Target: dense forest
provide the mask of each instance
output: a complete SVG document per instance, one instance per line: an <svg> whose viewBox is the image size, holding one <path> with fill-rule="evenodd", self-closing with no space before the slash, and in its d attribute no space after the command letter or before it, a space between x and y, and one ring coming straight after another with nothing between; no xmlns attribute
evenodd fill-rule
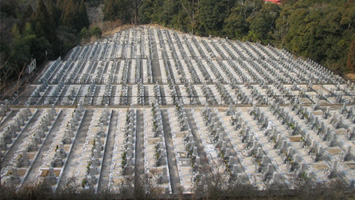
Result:
<svg viewBox="0 0 355 200"><path fill-rule="evenodd" d="M88 29L90 24L88 18L86 5L84 1L76 0L39 0L33 1L27 0L0 0L0 13L1 21L0 44L0 81L2 82L10 79L14 79L23 74L24 68L30 63L32 58L36 58L38 65L47 59L56 59L58 56L63 55L70 49L79 43L82 38L90 37L92 35L101 35L101 30L97 28Z"/></svg>
<svg viewBox="0 0 355 200"><path fill-rule="evenodd" d="M296 55L310 58L341 74L355 71L355 0L283 0L281 5L266 3L262 0L124 0L0 0L1 31L0 36L0 82L11 78L15 78L22 73L25 66L35 57L38 64L48 58L53 59L64 54L83 39L101 35L101 28L90 26L87 11L87 6L97 6L103 2L104 21L118 21L123 24L148 24L153 23L203 36L209 35L273 45L280 48L285 48Z"/></svg>
<svg viewBox="0 0 355 200"><path fill-rule="evenodd" d="M104 8L105 20L120 20L124 23L154 23L203 36L216 36L245 41L260 42L264 44L271 44L280 48L284 48L297 55L310 58L341 74L355 70L355 0L283 0L281 5L266 3L261 0L150 0L106 0Z"/></svg>

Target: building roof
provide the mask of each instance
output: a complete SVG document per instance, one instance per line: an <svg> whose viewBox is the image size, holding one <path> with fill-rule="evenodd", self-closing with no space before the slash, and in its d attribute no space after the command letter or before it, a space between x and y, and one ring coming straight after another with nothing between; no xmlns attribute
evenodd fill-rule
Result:
<svg viewBox="0 0 355 200"><path fill-rule="evenodd" d="M265 2L269 2L277 4L281 4L281 0L264 0Z"/></svg>

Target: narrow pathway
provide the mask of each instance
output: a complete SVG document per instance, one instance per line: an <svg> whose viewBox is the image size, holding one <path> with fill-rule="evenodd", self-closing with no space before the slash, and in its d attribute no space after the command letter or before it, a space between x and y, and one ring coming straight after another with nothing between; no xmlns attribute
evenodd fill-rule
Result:
<svg viewBox="0 0 355 200"><path fill-rule="evenodd" d="M93 96L93 100L92 105L101 105L101 102L99 101L101 101L103 97L101 95L101 97L99 96L101 88L101 86L96 86L95 91Z"/></svg>
<svg viewBox="0 0 355 200"><path fill-rule="evenodd" d="M188 122L190 126L191 130L196 142L195 144L196 144L198 150L198 154L201 159L201 164L204 165L208 166L208 161L206 153L203 149L202 141L198 132L197 131L198 129L195 122L194 118L190 109L186 109L186 115L188 118Z"/></svg>
<svg viewBox="0 0 355 200"><path fill-rule="evenodd" d="M65 184L66 180L70 180L71 177L75 177L75 170L79 163L81 156L80 151L82 151L83 147L84 146L86 137L87 137L88 129L90 125L94 111L92 110L87 110L85 115L79 128L78 134L72 145L73 145L72 150L70 154L68 157L66 162L68 162L60 178L57 189L63 189Z"/></svg>
<svg viewBox="0 0 355 200"><path fill-rule="evenodd" d="M167 152L168 165L170 174L170 178L172 191L173 194L177 194L179 190L180 184L180 179L178 174L177 163L174 150L173 145L171 130L167 110L162 110L162 116L164 132L164 136L166 144Z"/></svg>
<svg viewBox="0 0 355 200"><path fill-rule="evenodd" d="M144 86L144 105L149 105L149 99L148 86Z"/></svg>
<svg viewBox="0 0 355 200"><path fill-rule="evenodd" d="M134 86L131 85L126 86L128 87L128 91L127 95L126 99L127 97L127 105L131 105L134 97L135 98L137 97L135 96L136 97L131 96L133 95L132 92L132 87Z"/></svg>
<svg viewBox="0 0 355 200"><path fill-rule="evenodd" d="M114 98L115 100L116 90L117 86L112 86L111 91L111 93L109 99L109 105L114 105Z"/></svg>
<svg viewBox="0 0 355 200"><path fill-rule="evenodd" d="M144 173L144 115L143 117L144 114L142 110L137 110L137 114L136 118L137 122L136 129L136 136L135 155L136 155L135 160L135 167L134 171L135 177L134 176L135 185L139 184L139 180L140 182L142 177L141 177Z"/></svg>
<svg viewBox="0 0 355 200"><path fill-rule="evenodd" d="M57 105L61 105L63 101L64 99L64 101L68 99L65 98L69 98L65 96L66 93L70 86L71 85L65 85L63 89L58 96L58 97L54 104Z"/></svg>
<svg viewBox="0 0 355 200"><path fill-rule="evenodd" d="M153 83L159 82L158 83L158 84L162 84L161 74L159 62L158 53L156 43L152 43L153 47L151 48L153 48L153 52L152 67Z"/></svg>
<svg viewBox="0 0 355 200"><path fill-rule="evenodd" d="M101 177L98 184L98 193L103 192L107 190L108 188L109 180L109 176L111 172L110 169L111 164L112 160L113 152L115 137L116 129L118 121L118 111L113 110L112 113L112 118L111 122L109 126L109 129L107 137L108 137L106 146L103 159L103 164L101 172Z"/></svg>
<svg viewBox="0 0 355 200"><path fill-rule="evenodd" d="M165 92L164 87L160 86L161 92L161 105L167 105L166 95Z"/></svg>

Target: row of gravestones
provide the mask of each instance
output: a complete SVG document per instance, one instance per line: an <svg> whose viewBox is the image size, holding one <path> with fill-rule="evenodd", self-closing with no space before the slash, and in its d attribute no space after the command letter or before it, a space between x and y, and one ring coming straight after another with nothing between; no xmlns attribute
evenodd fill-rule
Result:
<svg viewBox="0 0 355 200"><path fill-rule="evenodd" d="M180 43L180 39L176 33L174 33L173 36L174 36L174 40L176 41L182 57L185 58L184 60L180 59L175 52L176 55L175 57L174 55L174 60L176 64L175 68L176 67L178 71L178 75L180 75L180 82L184 83L187 79L188 80L185 70L183 68L183 61L186 60L186 53L183 51L182 50L184 49L181 42ZM172 45L172 46L174 50L175 51L174 45Z"/></svg>
<svg viewBox="0 0 355 200"><path fill-rule="evenodd" d="M188 192L193 185L198 182L201 177L200 170L204 167L201 162L201 155L205 153L202 148L200 154L198 151L198 141L195 136L196 133L193 133L192 122L187 116L188 114L182 103L176 102L175 105L175 112L168 112L169 119L172 123L171 124L173 135L173 142L175 154L177 161L177 167L178 173L180 177L180 183L183 187L185 192ZM180 131L184 135L179 135Z"/></svg>
<svg viewBox="0 0 355 200"><path fill-rule="evenodd" d="M216 111L214 111L210 108L206 106L206 107L201 113L206 126L208 127L209 136L218 154L218 157L225 166L225 173L229 173L229 178L235 180L239 183L243 184L250 183L250 179L248 174L246 174L246 166L241 162L241 158L232 143L221 120Z"/></svg>
<svg viewBox="0 0 355 200"><path fill-rule="evenodd" d="M137 110L131 109L127 113L126 120L126 124L124 138L124 152L122 156L122 160L121 166L123 170L122 173L124 175L133 175L134 171L135 163L135 157L136 151L135 153L136 148L135 147L136 143L137 125L137 120L136 111Z"/></svg>
<svg viewBox="0 0 355 200"><path fill-rule="evenodd" d="M35 161L38 157L39 154L43 146L46 141L48 136L51 131L53 126L59 115L53 107L49 110L48 110L47 114L41 119L41 121L37 127L35 132L32 136L29 142L24 145L26 145L25 150L18 155L14 157L15 161L11 164L14 166L6 169L10 171L9 176L5 176L5 185L12 187L21 186L29 175L29 172L33 166ZM25 115L24 123L29 123L30 119L29 117L33 116L29 108L26 108L23 112L19 111ZM8 133L16 135L16 137L12 145L16 142L17 138L22 134L22 130L17 136L16 132L12 131L8 128ZM24 169L25 171L24 175L20 177L17 173L18 168ZM35 153L34 157L30 159L27 154L28 153ZM24 128L27 125L23 124ZM6 132L4 136L7 136ZM9 151L5 151L6 153ZM3 144L0 145L3 146Z"/></svg>
<svg viewBox="0 0 355 200"><path fill-rule="evenodd" d="M305 138L301 144L301 145L309 150L309 152L316 152L314 156L314 160L317 161L318 161L323 157L325 157L325 153L322 149L322 148L317 146L317 145L313 139L311 140L309 136L311 136L308 134L304 134L302 135L306 135ZM353 159L350 151L350 146L346 151L344 155L344 161ZM276 135L275 134L274 130L270 131L272 130L268 129L265 134L275 138ZM280 149L285 152L286 151L287 143L285 145L285 140L281 145ZM334 172L333 168L337 168L336 167L334 162L332 165L331 171L330 169L332 175ZM298 129L297 126L299 125L296 125L296 128L292 125L294 123L290 123L286 126L293 126L292 129ZM291 153L288 153L292 151L293 150L289 148L291 147L288 147L287 155L291 155ZM277 140L277 145L280 145L280 137L277 137L276 142ZM331 138L330 144L331 143L333 143L332 140ZM281 117L281 119L279 120L285 119ZM253 113L253 111L250 112ZM329 131L330 130L326 131L329 132ZM297 158L294 159L297 160Z"/></svg>
<svg viewBox="0 0 355 200"><path fill-rule="evenodd" d="M144 87L141 81L138 83L138 95L137 93L138 97L138 104L143 105L145 104L144 100L145 92Z"/></svg>
<svg viewBox="0 0 355 200"><path fill-rule="evenodd" d="M40 80L39 78L39 83L48 82L50 77L57 69L61 62L61 57L59 57L56 61L52 62L52 64L48 67L47 68L43 75L42 76Z"/></svg>
<svg viewBox="0 0 355 200"><path fill-rule="evenodd" d="M280 82L276 82L274 86L265 84L265 82L260 82L258 88L256 85L246 84L247 88L241 85L236 86L232 84L231 87L235 89L238 102L234 102L230 92L226 90L224 85L216 82L216 87L223 100L220 104L233 104L237 103L246 104L250 104L255 100L260 104L268 104L270 99L274 99L281 104L288 104L288 102L292 102L294 104L300 104L299 97L306 98L319 104L319 100L326 100L331 97L335 96L336 100L336 103L353 103L355 100L354 98L345 98L339 85L337 87L340 92L336 93L332 88L331 93L333 94L324 96L321 91L316 91L312 88L312 84L310 81L305 90L294 83L291 87L286 87ZM52 104L58 104L59 100L62 99L60 103L70 102L74 101L80 90L76 91L73 86L69 94L66 92L68 87L62 81L58 85L50 86L45 81L33 91L27 102L29 104L45 105ZM190 82L186 82L185 87L191 100L190 104L199 104L198 96L195 89ZM85 104L88 105L92 104L94 93L95 95L95 88L98 88L94 82L89 87L88 93L82 92L85 96ZM109 98L111 94L112 85L108 84L105 88L103 95L103 100L98 104L104 105L109 103ZM121 93L122 100L121 104L127 105L129 99L125 91L128 90L128 86L124 86ZM207 99L211 98L213 99L204 82L202 87L204 95ZM313 91L318 93L314 96L305 95L306 91ZM300 95L293 95L291 91L301 91ZM260 90L266 89L267 98ZM352 93L348 91L346 97L348 95L352 95ZM354 117L352 114L347 117ZM59 98L59 96L64 96L63 98ZM251 92L247 92L249 88ZM142 94L137 95L142 97ZM331 104L333 102L329 100ZM275 95L280 94L282 95Z"/></svg>
<svg viewBox="0 0 355 200"><path fill-rule="evenodd" d="M189 158L191 163L192 163L192 167L193 179L197 179L197 177L199 170L202 166L201 163L201 159L199 155L198 156L198 151L197 142L192 131L191 125L191 121L188 120L187 114L185 109L182 103L177 102L175 105L175 109L176 115L178 118L180 129L180 131L187 131L183 138L184 145L186 154L187 154L187 158Z"/></svg>
<svg viewBox="0 0 355 200"><path fill-rule="evenodd" d="M303 148L307 148L310 153L314 152L314 161L316 162L324 158L329 157L329 155L324 155L327 153L321 148L323 147L319 147L315 140L310 138L310 133L305 133L297 124L299 123L292 122L292 118L288 123L287 120L287 115L283 109L279 109L279 107L275 106L274 112L279 120L289 128L293 129L290 135L298 134L302 135L303 139L301 143L300 143ZM311 129L314 129L314 127L317 127L318 134L321 133L325 133L325 135L330 135L326 138L328 138L328 143L330 147L341 143L337 143L336 138L336 134L332 133L331 135L329 127L326 132L324 129L324 125L320 125L316 117L312 119L312 115L307 111L303 111L301 114L307 116L307 123L311 125ZM275 147L280 147L280 152L285 152L288 147L287 155L291 155L292 150L289 144L284 139L282 143L281 135L277 135L274 129L267 128L269 129L265 133L265 135L270 137L270 140L275 139L276 141ZM250 110L250 114L254 115L254 120L259 120L263 117L259 110L254 107ZM343 160L345 161L352 160L351 147L348 146L347 150L344 153ZM332 169L337 167L335 163L332 163ZM334 128L339 128L339 126L335 125ZM333 170L331 174L335 174ZM239 123L236 128L240 126ZM260 125L262 130L263 126ZM239 119L236 116L235 119ZM296 132L295 134L295 130L299 130ZM295 157L294 160L298 160Z"/></svg>
<svg viewBox="0 0 355 200"><path fill-rule="evenodd" d="M96 193L98 188L100 178L102 174L101 173L101 169L103 165L104 151L105 153L106 143L107 140L104 140L104 143L102 143L102 138L107 138L107 133L105 133L104 125L109 125L109 122L111 118L110 114L107 108L107 106L106 105L104 111L102 114L100 118L100 130L96 133L93 145L92 152L90 160L88 164L89 166L87 170L86 176L84 179L84 184L81 186L83 187L87 190L95 190Z"/></svg>
<svg viewBox="0 0 355 200"><path fill-rule="evenodd" d="M170 178L168 170L167 146L164 135L166 134L164 130L163 123L162 112L160 108L158 103L156 103L151 107L153 118L153 133L155 138L159 138L158 142L155 147L155 151L156 167L159 167L164 166L163 169L163 173L158 176L157 183L160 184L167 184L171 185L170 182Z"/></svg>
<svg viewBox="0 0 355 200"><path fill-rule="evenodd" d="M236 81L232 79L231 79L233 83L234 82L235 83ZM349 91L346 93L349 94ZM230 73L226 73L230 75ZM223 63L222 63L222 66L223 66ZM170 70L168 70L168 73ZM223 68L225 68L224 66ZM212 70L215 71L215 70ZM213 68L214 69L214 68ZM101 71L102 71L102 70Z"/></svg>
<svg viewBox="0 0 355 200"><path fill-rule="evenodd" d="M165 50L163 53L163 57L164 65L167 78L168 76L168 81L171 82L175 83L176 82L175 80L175 76L171 75L173 74L170 60L169 59L165 59L167 56Z"/></svg>
<svg viewBox="0 0 355 200"><path fill-rule="evenodd" d="M242 142L246 144L245 155L247 157L254 157L254 162L260 166L256 169L260 172L262 172L262 181L270 184L272 183L276 183L284 179L284 177L280 175L286 172L279 171L279 166L274 162L275 156L271 154L271 152L265 150L260 142L260 138L256 138L253 133L251 129L247 125L247 123L251 123L250 121L246 122L241 116L243 115L239 112L236 112L233 114L233 109L228 109L226 115L233 115L231 123L239 133ZM282 138L282 135L278 133L274 127L273 127L271 122L269 122L267 128L263 128L264 124L259 122L262 117L257 116L259 112L254 106L249 112L253 119L261 130L265 130L265 136L269 137L268 141L275 141L274 148L279 156L281 156L281 160L285 160L287 164L287 168L290 172L294 172L295 176L300 176L304 172L306 165L302 163L301 157L296 154L294 149L289 145L287 140Z"/></svg>
<svg viewBox="0 0 355 200"><path fill-rule="evenodd" d="M81 103L80 103L74 111L73 110L72 116L69 122L67 123L63 137L60 144L59 144L55 150L55 155L54 153L53 159L50 163L50 171L52 171L52 168L59 168L60 172L59 177L52 177L51 173L47 174L51 180L51 185L55 188L53 189L57 190L63 174L66 168L68 162L68 158L69 158L72 152L73 147L83 120L86 114L86 110L83 107ZM70 146L69 150L67 153L64 147L65 146Z"/></svg>
<svg viewBox="0 0 355 200"><path fill-rule="evenodd" d="M309 125L311 129L315 131L319 135L323 138L324 141L328 141L328 144L330 147L338 145L336 133L331 133L330 128L325 126L324 120L329 118L331 116L329 106L325 109L321 117L313 115L314 111L322 109L316 104L311 107L313 111L308 111L307 107L303 107L302 105L296 106L291 106L291 111L295 112L297 117L298 115L301 120L306 120L306 125ZM311 142L307 140L307 136L299 125L299 121L286 112L284 108L280 108L278 103L277 105L272 105L271 108L273 112L271 113L281 120L281 123L287 125L287 128L292 129L291 135L300 134L306 138L306 142ZM334 111L330 120L330 124L336 129L344 128L348 130L352 129L350 133L350 130L347 136L349 140L352 140L355 130L353 125L352 127L353 122L349 123L343 123L343 116L337 117L336 116ZM258 117L260 114L260 112L256 112L255 116ZM345 110L344 105L341 110Z"/></svg>
<svg viewBox="0 0 355 200"><path fill-rule="evenodd" d="M206 101L208 104L209 105L217 105L218 103L210 88L205 84L207 83L203 83L202 90L204 97L205 95Z"/></svg>
<svg viewBox="0 0 355 200"><path fill-rule="evenodd" d="M276 104L275 109L275 111L276 117L283 121L285 120L286 121L281 123L285 124L292 124L293 122L292 120L288 119L287 120L288 116L282 108L281 109ZM251 113L255 112L254 116L256 117L253 119L258 121L258 124L262 124L261 128L265 127L265 125L268 120L267 121L265 117L260 111L260 109L256 109L254 105L252 109L250 112ZM284 141L282 142L279 137L276 139L277 147L281 149L279 150L282 151L288 149L288 152L292 152L286 147L288 146ZM186 119L183 115L184 114L179 114L179 117L182 130L185 130L187 126ZM248 155L254 154L252 152L258 151L257 150L256 145L253 141L251 148L250 150L249 148ZM317 119L312 117L312 116L314 116L309 113L306 118L307 118L307 123L311 123L312 122L317 123L315 119ZM72 124L76 124L75 123L76 120L77 122L79 117L77 112L74 112ZM314 148L314 145L312 145L313 141L310 140L309 135L305 135L305 142L307 143L311 143L312 148ZM215 135L220 135L215 131L218 131L218 126L214 126L211 128ZM342 114L347 112L346 107L343 106L340 110ZM228 111L229 115L234 113L233 108L234 107L230 107ZM225 145L223 148L223 141L222 143L222 151L223 151L227 150L226 149ZM217 142L221 137L216 138L217 136L214 138ZM246 139L247 143L251 143L248 139L248 137L246 137ZM82 108L83 107L79 105L79 113ZM317 106L316 106L312 109L317 110ZM294 160L299 160L299 158L295 157ZM301 112L304 113L308 113L305 111ZM68 135L67 131L65 135ZM289 156L292 153L288 153ZM302 110L301 108L298 110ZM216 123L212 123L213 125ZM334 127L338 127L340 126L336 126ZM248 134L245 135L248 136ZM59 158L59 156L56 157ZM181 104L180 107L182 106ZM182 109L177 109L180 110ZM328 115L327 113L326 116Z"/></svg>
<svg viewBox="0 0 355 200"><path fill-rule="evenodd" d="M323 68L316 64L311 62L301 63L303 62L295 62L299 65L295 66L297 67L304 70L310 70L315 73L318 77L322 77L318 79L319 80L325 80L329 82L329 78L326 77L332 77L332 75L329 70L325 70L325 68ZM257 54L254 56L252 56L252 58L256 58L262 56L259 51L252 45L248 43L244 44L239 42L235 43L237 44L238 48L233 48L235 52L237 49L241 49L249 54ZM68 67L70 62L66 62L64 66L60 69L58 73L55 73L55 77L53 78L53 82L59 82L60 76L61 78L64 74L64 73ZM294 66L285 65L286 69L282 68L278 66L276 70L280 72L280 69L283 73L283 74L287 75L286 79L281 77L284 81L288 80L292 78L287 71L292 69L295 68ZM46 79L46 75L48 71L53 73L53 68L57 68L53 65L52 64L43 76L42 80ZM208 51L212 53L213 52L205 40L202 40L202 43L207 50ZM251 62L251 66L259 68L258 72L263 74L265 70L264 70L257 65L253 62ZM252 77L257 78L261 76L257 76L253 70L248 70L248 66L247 68L245 68ZM195 71L192 67L191 69L191 64L188 64L189 69L191 72L194 77L195 75ZM212 41L212 44L217 50L221 55L221 51L217 45ZM264 50L265 47L258 45L258 49L262 49L261 51L267 52L268 51ZM308 71L298 71L297 74L307 74ZM96 46L100 46L101 43L96 43L93 48L94 49L99 48ZM312 68L309 68L301 67L302 64L306 64ZM222 66L222 68L229 77L230 73L227 71L225 71L225 67ZM180 48L180 50L183 50L182 45L178 42L178 44ZM160 30L157 30L159 38L161 38ZM178 38L177 42L179 40L180 42L179 37L175 32L174 36ZM77 54L75 53L79 50L74 49L73 54ZM188 47L192 52L192 46L191 48L189 43ZM170 37L169 31L166 31L167 35L169 35ZM277 67L275 63L271 64L275 67ZM74 76L75 73L71 73L71 76ZM232 82L236 82L232 80L235 78L235 77L230 80ZM103 48L107 48L103 44ZM245 65L240 65L244 68ZM321 76L321 74L326 74L323 76ZM187 58L184 59L188 62ZM271 48L266 49L269 50L273 48ZM92 50L93 53L96 50ZM339 82L342 79L338 79ZM170 44L170 42L172 41L168 40ZM276 71L274 70L270 69L272 70L270 71ZM270 77L267 79L270 80ZM269 65L265 65L263 66L267 66ZM162 39L159 40L163 41ZM283 56L285 56L284 53ZM262 72L260 70L263 70ZM195 41L197 40L192 40Z"/></svg>
<svg viewBox="0 0 355 200"><path fill-rule="evenodd" d="M4 129L0 136L0 157L5 157L9 151L23 133L24 129L26 128L33 117L37 112L33 113L31 111L28 105L26 108L19 111L14 118L14 120L8 125L6 129Z"/></svg>

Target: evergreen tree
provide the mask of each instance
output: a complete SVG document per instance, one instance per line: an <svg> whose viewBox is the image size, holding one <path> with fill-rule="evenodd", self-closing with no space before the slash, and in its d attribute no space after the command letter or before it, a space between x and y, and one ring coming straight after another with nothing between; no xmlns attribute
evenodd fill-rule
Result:
<svg viewBox="0 0 355 200"><path fill-rule="evenodd" d="M53 29L51 29L50 18L43 0L38 0L37 7L36 11L33 14L31 18L32 24L34 24L34 30L37 36L41 37L42 36L46 37L47 38L51 38L51 34L53 31Z"/></svg>
<svg viewBox="0 0 355 200"><path fill-rule="evenodd" d="M242 38L248 34L248 31L249 27L247 21L247 9L245 5L243 4L237 4L232 10L230 16L227 17L225 21L225 25L224 30L225 34L230 38L242 39Z"/></svg>
<svg viewBox="0 0 355 200"><path fill-rule="evenodd" d="M23 18L25 22L31 21L30 20L30 19L33 13L33 9L31 5L29 4L27 7L25 12L24 13Z"/></svg>
<svg viewBox="0 0 355 200"><path fill-rule="evenodd" d="M253 41L265 41L272 39L271 35L274 27L275 27L275 22L279 15L279 6L275 4L272 4L268 3L263 5L262 9L261 9L253 15L252 15L247 19L250 24L249 29L249 39Z"/></svg>
<svg viewBox="0 0 355 200"><path fill-rule="evenodd" d="M79 10L80 19L79 19L81 23L80 28L80 29L84 27L88 28L90 24L87 12L87 9L85 3L82 1L80 5Z"/></svg>
<svg viewBox="0 0 355 200"><path fill-rule="evenodd" d="M130 23L134 20L132 18L133 16L133 12L131 11L135 9L133 9L133 4L131 0L106 0L104 6L104 20L114 20L119 19L124 23Z"/></svg>
<svg viewBox="0 0 355 200"><path fill-rule="evenodd" d="M9 17L16 17L16 11L19 6L18 0L3 0L2 2L1 0L0 6L0 10L1 12L6 14Z"/></svg>
<svg viewBox="0 0 355 200"><path fill-rule="evenodd" d="M141 23L151 23L153 15L154 15L154 0L145 0L141 2L139 6L139 18Z"/></svg>
<svg viewBox="0 0 355 200"><path fill-rule="evenodd" d="M347 69L348 71L355 72L355 33L349 49L347 59Z"/></svg>
<svg viewBox="0 0 355 200"><path fill-rule="evenodd" d="M206 34L211 35L223 35L222 31L224 26L224 22L226 18L230 15L230 11L233 6L235 1L231 0L223 0L219 1L209 0L200 0L199 4L198 17L198 21L206 32Z"/></svg>
<svg viewBox="0 0 355 200"><path fill-rule="evenodd" d="M59 8L53 3L55 2L49 1L48 4L48 10L50 17L50 23L52 24L53 28L55 28L59 26L59 22L61 14L61 12Z"/></svg>
<svg viewBox="0 0 355 200"><path fill-rule="evenodd" d="M131 23L133 21L132 18L132 1L130 0L116 0L116 4L118 19L121 19L123 23Z"/></svg>
<svg viewBox="0 0 355 200"><path fill-rule="evenodd" d="M104 20L115 20L117 17L117 9L116 7L115 0L106 0L104 6Z"/></svg>
<svg viewBox="0 0 355 200"><path fill-rule="evenodd" d="M61 17L61 24L67 27L72 29L76 29L75 25L76 21L75 16L75 6L76 4L72 1L74 0L65 0L64 3L62 12Z"/></svg>

